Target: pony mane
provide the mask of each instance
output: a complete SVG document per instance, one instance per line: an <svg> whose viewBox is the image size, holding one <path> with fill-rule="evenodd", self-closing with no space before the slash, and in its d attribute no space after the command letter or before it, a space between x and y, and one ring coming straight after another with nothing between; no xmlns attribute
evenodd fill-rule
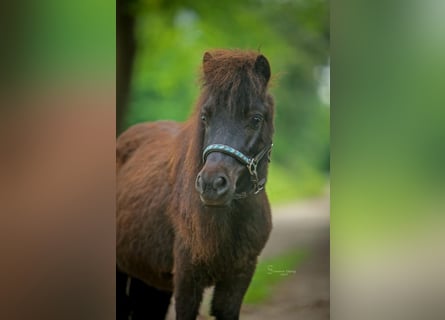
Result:
<svg viewBox="0 0 445 320"><path fill-rule="evenodd" d="M270 71L267 60L260 53L253 51L229 50L217 49L205 53L203 58L201 80L202 89L200 101L205 101L211 98L213 106L223 106L227 109L229 113L235 116L241 116L247 113L250 107L256 103L259 96L266 100ZM199 104L195 107L200 108Z"/></svg>
<svg viewBox="0 0 445 320"><path fill-rule="evenodd" d="M212 88L216 88L219 90L224 91L238 88L240 85L243 78L258 79L258 75L254 74L254 65L259 53L254 51L228 50L219 49L209 51L204 57L202 67L202 71L201 82L203 87Z"/></svg>

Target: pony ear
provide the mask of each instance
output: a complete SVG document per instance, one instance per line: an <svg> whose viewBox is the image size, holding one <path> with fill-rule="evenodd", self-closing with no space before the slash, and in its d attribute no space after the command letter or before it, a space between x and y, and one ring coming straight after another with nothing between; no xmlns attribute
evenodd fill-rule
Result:
<svg viewBox="0 0 445 320"><path fill-rule="evenodd" d="M207 74L209 70L209 62L213 59L212 55L208 52L205 52L203 58L203 70L204 74Z"/></svg>
<svg viewBox="0 0 445 320"><path fill-rule="evenodd" d="M213 58L211 54L209 52L205 52L203 58L203 64L204 64L209 61Z"/></svg>
<svg viewBox="0 0 445 320"><path fill-rule="evenodd" d="M256 59L254 66L254 70L261 76L264 78L266 84L267 84L270 78L271 74L270 66L268 61L266 57L264 55L260 54Z"/></svg>

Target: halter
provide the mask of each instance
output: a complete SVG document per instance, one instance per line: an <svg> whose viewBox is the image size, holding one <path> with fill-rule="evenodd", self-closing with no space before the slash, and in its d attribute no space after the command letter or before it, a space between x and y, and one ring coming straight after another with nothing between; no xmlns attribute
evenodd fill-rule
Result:
<svg viewBox="0 0 445 320"><path fill-rule="evenodd" d="M229 146L221 144L211 144L204 149L203 154L203 162L205 162L209 154L213 152L218 152L226 154L234 158L246 166L251 176L251 180L253 183L253 194L257 194L264 189L264 186L266 182L266 177L265 177L259 181L258 178L257 167L259 162L267 153L268 157L267 158L270 163L270 154L273 144L262 149L257 155L253 157L249 157L237 150ZM235 195L235 198L238 199L246 198L248 196L248 192L244 192Z"/></svg>

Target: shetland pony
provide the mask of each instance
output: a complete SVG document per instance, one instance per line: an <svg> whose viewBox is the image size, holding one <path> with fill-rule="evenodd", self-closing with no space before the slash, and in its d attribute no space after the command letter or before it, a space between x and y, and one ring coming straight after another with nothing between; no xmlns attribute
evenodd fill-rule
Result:
<svg viewBox="0 0 445 320"><path fill-rule="evenodd" d="M131 127L117 139L117 307L118 319L149 319L164 319L173 293L177 319L196 319L205 287L215 286L210 313L218 319L238 319L243 298L254 273L258 256L265 245L271 230L271 212L265 188L273 132L274 102L267 89L271 74L268 60L261 53L233 50L216 50L204 53L202 67L202 85L200 97L190 118L184 123L165 121L139 124Z"/></svg>

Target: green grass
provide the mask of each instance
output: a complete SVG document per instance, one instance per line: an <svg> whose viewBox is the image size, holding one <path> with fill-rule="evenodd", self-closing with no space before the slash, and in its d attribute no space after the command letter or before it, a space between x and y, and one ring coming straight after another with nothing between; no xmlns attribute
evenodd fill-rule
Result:
<svg viewBox="0 0 445 320"><path fill-rule="evenodd" d="M248 290L244 298L244 303L249 304L258 304L264 301L271 296L274 287L295 274L291 271L295 271L301 263L307 256L307 251L297 250L299 251L294 251L269 259L262 261L258 263L256 271ZM285 271L290 270L287 275L278 271Z"/></svg>

